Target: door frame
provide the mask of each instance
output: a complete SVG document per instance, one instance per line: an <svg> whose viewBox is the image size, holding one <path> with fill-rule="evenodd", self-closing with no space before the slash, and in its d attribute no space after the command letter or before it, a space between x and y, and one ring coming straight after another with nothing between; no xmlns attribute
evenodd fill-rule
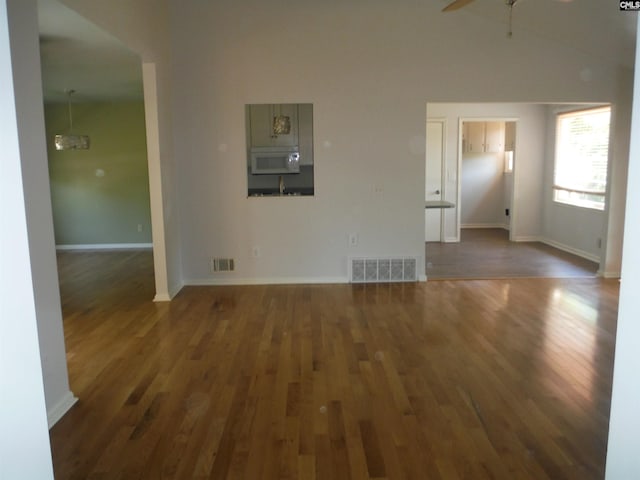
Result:
<svg viewBox="0 0 640 480"><path fill-rule="evenodd" d="M509 240L512 241L516 236L514 233L515 220L517 213L517 206L515 200L517 198L516 193L517 181L516 183L518 141L519 117L487 116L489 117L459 117L457 138L458 142L457 167L456 178L457 183L456 216L456 242L459 242L461 237L460 233L461 229L461 199L462 187L461 183L463 147L463 122L515 122L515 153L512 173L512 186L510 198L510 212L508 224L509 226Z"/></svg>
<svg viewBox="0 0 640 480"><path fill-rule="evenodd" d="M177 291L171 291L169 287L166 240L165 235L166 228L165 221L164 203L163 198L166 194L163 190L161 156L159 106L156 64L151 62L143 62L142 66L147 152L147 161L149 180L150 210L152 234L152 244L154 267L155 293L154 302L161 302L170 301Z"/></svg>
<svg viewBox="0 0 640 480"><path fill-rule="evenodd" d="M447 140L447 121L446 117L428 117L427 115L425 126L425 158L424 162L425 168L425 188L423 188L423 193L426 197L426 165L427 161L426 156L428 139L426 134L427 124L430 123L440 123L442 126L442 133L441 144L442 148L441 159L440 189L441 193L441 199L446 199L446 176ZM440 209L440 242L443 242L445 229L444 227L445 221L444 209ZM426 226L426 217L425 219L425 228Z"/></svg>

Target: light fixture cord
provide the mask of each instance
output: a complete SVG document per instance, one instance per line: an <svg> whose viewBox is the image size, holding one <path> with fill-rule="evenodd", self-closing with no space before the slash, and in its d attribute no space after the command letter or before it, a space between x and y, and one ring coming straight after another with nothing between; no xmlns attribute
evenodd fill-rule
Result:
<svg viewBox="0 0 640 480"><path fill-rule="evenodd" d="M508 24L508 30L507 35L510 39L511 38L513 34L512 29L513 6L515 2L513 1L509 1L509 5Z"/></svg>
<svg viewBox="0 0 640 480"><path fill-rule="evenodd" d="M73 129L72 114L70 98L68 101L69 123L69 133L72 133Z"/></svg>
<svg viewBox="0 0 640 480"><path fill-rule="evenodd" d="M72 115L71 100L71 96L74 92L74 90L69 90L68 92L67 90L68 99L68 103L69 123L69 133L72 134L73 132L73 122Z"/></svg>

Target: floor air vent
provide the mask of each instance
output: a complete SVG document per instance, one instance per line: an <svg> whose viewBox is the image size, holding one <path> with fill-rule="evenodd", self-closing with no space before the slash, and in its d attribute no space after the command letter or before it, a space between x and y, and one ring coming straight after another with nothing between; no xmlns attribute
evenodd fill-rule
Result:
<svg viewBox="0 0 640 480"><path fill-rule="evenodd" d="M351 258L349 264L349 278L351 283L369 283L392 282L410 282L417 281L417 258L413 257L390 257L388 258Z"/></svg>

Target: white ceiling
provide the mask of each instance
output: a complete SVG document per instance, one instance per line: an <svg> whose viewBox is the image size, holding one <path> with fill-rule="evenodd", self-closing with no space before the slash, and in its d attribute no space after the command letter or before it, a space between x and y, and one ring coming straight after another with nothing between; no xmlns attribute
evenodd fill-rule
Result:
<svg viewBox="0 0 640 480"><path fill-rule="evenodd" d="M634 59L637 13L620 11L618 1L612 0L518 0L513 9L513 35L531 35L553 41L576 50L576 53L583 53L603 62L633 67ZM476 0L462 10L445 13L449 15L470 14L493 20L507 31L508 9L503 0ZM446 0L441 0L443 5L450 3Z"/></svg>
<svg viewBox="0 0 640 480"><path fill-rule="evenodd" d="M41 41L41 52L45 101L62 101L66 99L65 90L74 89L79 100L142 99L141 59L117 40L56 0L38 0ZM594 58L594 62L601 62L633 68L637 14L619 11L617 2L610 0L519 0L513 10L513 36L533 36L547 39L575 50L577 54L586 54ZM440 14L440 9L450 2L446 0L424 0L433 11L433 15L474 16L493 28L504 29L506 42L508 10L503 0L476 0L461 10ZM470 39L470 49L474 42Z"/></svg>
<svg viewBox="0 0 640 480"><path fill-rule="evenodd" d="M41 57L44 97L46 102L66 101L66 90L73 89L75 98L81 101L100 101L142 99L143 93L142 84L141 61L137 55L126 48L123 44L76 13L55 0L38 0Z"/></svg>

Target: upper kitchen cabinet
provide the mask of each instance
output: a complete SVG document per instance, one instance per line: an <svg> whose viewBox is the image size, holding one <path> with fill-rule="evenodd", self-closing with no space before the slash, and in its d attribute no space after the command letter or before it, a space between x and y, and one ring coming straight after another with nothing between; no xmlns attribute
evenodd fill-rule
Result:
<svg viewBox="0 0 640 480"><path fill-rule="evenodd" d="M463 125L463 140L464 152L469 153L480 153L484 152L485 132L485 127L484 122L465 122Z"/></svg>
<svg viewBox="0 0 640 480"><path fill-rule="evenodd" d="M255 104L249 106L249 122L251 147L295 147L299 145L298 104Z"/></svg>
<svg viewBox="0 0 640 480"><path fill-rule="evenodd" d="M504 145L505 143L504 151L515 151L516 126L516 122L505 122L505 138Z"/></svg>
<svg viewBox="0 0 640 480"><path fill-rule="evenodd" d="M505 131L505 123L499 121L477 122L463 122L463 151L466 153L495 153L503 151Z"/></svg>
<svg viewBox="0 0 640 480"><path fill-rule="evenodd" d="M505 132L504 127L505 123L498 121L492 121L490 122L485 122L485 152L492 153L502 152L504 149L504 140Z"/></svg>

